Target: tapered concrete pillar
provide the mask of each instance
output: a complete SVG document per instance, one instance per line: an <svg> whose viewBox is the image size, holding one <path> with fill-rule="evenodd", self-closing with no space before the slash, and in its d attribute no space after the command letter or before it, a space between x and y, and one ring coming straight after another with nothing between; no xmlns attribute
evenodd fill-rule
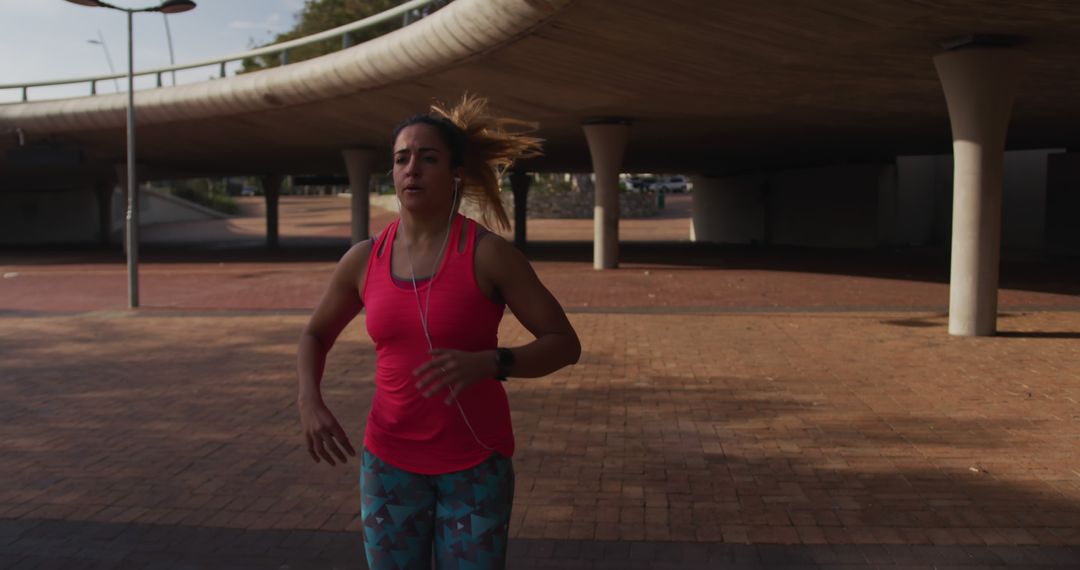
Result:
<svg viewBox="0 0 1080 570"><path fill-rule="evenodd" d="M764 203L761 190L764 183L760 176L746 175L737 177L719 178L700 176L692 176L693 185L690 236L691 241L711 243L761 243L764 237Z"/></svg>
<svg viewBox="0 0 1080 570"><path fill-rule="evenodd" d="M370 149L345 149L343 154L349 179L351 198L351 243L355 244L370 237L370 181L375 155L374 151Z"/></svg>
<svg viewBox="0 0 1080 570"><path fill-rule="evenodd" d="M527 235L526 231L527 221L527 201L528 193L531 181L531 176L523 170L514 170L509 177L510 179L514 200L514 245L520 249L525 248L527 241Z"/></svg>
<svg viewBox="0 0 1080 570"><path fill-rule="evenodd" d="M1020 63L1019 53L1005 48L967 48L943 53L933 58L947 101L954 143L953 218L950 285L949 330L951 335L986 336L996 333L997 301L999 272L1004 146Z"/></svg>
<svg viewBox="0 0 1080 570"><path fill-rule="evenodd" d="M625 120L605 120L585 123L584 129L590 151L595 178L594 233L594 270L611 269L618 267L618 233L619 211L618 177L622 167L623 156L629 138L630 122Z"/></svg>
<svg viewBox="0 0 1080 570"><path fill-rule="evenodd" d="M260 180L263 188L266 208L266 242L268 248L275 249L279 246L278 217L278 206L280 190L284 177L281 175L273 174L260 176Z"/></svg>

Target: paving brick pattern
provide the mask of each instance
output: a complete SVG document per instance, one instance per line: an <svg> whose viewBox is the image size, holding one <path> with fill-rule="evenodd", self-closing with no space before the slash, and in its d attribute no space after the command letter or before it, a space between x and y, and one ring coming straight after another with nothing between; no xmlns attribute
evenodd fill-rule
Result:
<svg viewBox="0 0 1080 570"><path fill-rule="evenodd" d="M957 340L944 334L942 318L931 315L850 313L681 315L573 314L587 351L577 366L544 379L513 382L510 389L520 450L515 460L519 478L511 537L530 541L522 559L572 558L572 549L638 544L664 552L690 544L751 544L760 559L763 545L863 545L888 553L888 546L953 546L948 552L997 552L989 547L1065 547L1080 544L1080 481L1076 461L1080 313L1065 311L1013 315L1003 320L1007 337ZM237 541L273 542L293 531L319 531L329 544L341 545L335 535L358 530L355 462L337 470L311 464L302 448L293 403L293 343L305 319L301 315L96 314L3 318L0 343L5 348L0 395L5 404L0 432L0 519L40 524L4 534L14 538L0 553L37 554L50 537L68 524L94 532L193 532L193 528L284 532L230 535ZM332 352L326 380L327 398L358 442L372 387L373 354L357 323ZM523 342L526 334L511 317L501 331L505 343ZM197 553L216 552L222 545L190 539Z"/></svg>
<svg viewBox="0 0 1080 570"><path fill-rule="evenodd" d="M948 337L939 306L941 282L903 277L903 268L881 276L837 261L819 273L742 254L739 265L721 270L691 253L659 263L645 260L603 275L572 259L536 262L539 272L568 307L585 349L580 364L543 379L508 384L519 447L510 557L512 568L887 568L1080 567L1080 315L1073 281L1055 278L1019 285L1000 319L999 337L967 339ZM123 268L90 252L64 259L20 253L1 257L0 296L0 568L361 568L356 462L335 469L311 463L302 446L294 405L295 340L332 264L325 259L272 261L250 254L223 254L226 265L165 256L145 267L145 296L151 307L134 314L123 309ZM326 397L358 444L372 390L373 350L358 319L334 347L326 374ZM501 332L504 344L525 343L527 334L510 315ZM703 284L733 284L727 294L700 297ZM764 289L775 294L776 306L749 301ZM668 305L646 301L658 292L672 297Z"/></svg>

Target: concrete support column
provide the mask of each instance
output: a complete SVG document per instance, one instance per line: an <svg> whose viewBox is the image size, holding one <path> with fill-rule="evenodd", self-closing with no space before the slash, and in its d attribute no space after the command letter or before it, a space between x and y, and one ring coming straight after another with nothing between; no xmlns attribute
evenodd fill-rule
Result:
<svg viewBox="0 0 1080 570"><path fill-rule="evenodd" d="M98 241L100 245L107 245L110 243L112 220L112 197L115 180L107 178L96 179L94 187L98 212Z"/></svg>
<svg viewBox="0 0 1080 570"><path fill-rule="evenodd" d="M343 154L349 179L351 197L350 201L351 209L351 243L355 244L370 237L370 179L375 157L374 151L370 149L344 149Z"/></svg>
<svg viewBox="0 0 1080 570"><path fill-rule="evenodd" d="M947 101L954 143L953 209L949 320L949 334L965 336L987 336L996 333L997 295L999 273L1004 146L1020 62L1019 53L1003 48L968 48L942 53L933 58Z"/></svg>
<svg viewBox="0 0 1080 570"><path fill-rule="evenodd" d="M691 241L718 243L761 243L764 237L764 203L761 189L763 182L760 176L749 176L725 178L713 178L702 176L693 176L693 185L691 225L690 229Z"/></svg>
<svg viewBox="0 0 1080 570"><path fill-rule="evenodd" d="M514 200L514 245L522 250L526 245L527 241L526 227L527 223L527 198L531 180L531 176L524 171L515 169L510 175L510 179Z"/></svg>
<svg viewBox="0 0 1080 570"><path fill-rule="evenodd" d="M630 122L625 120L604 120L585 123L584 129L591 156L595 178L594 235L594 269L612 269L618 267L618 230L619 212L618 179L622 166L623 155L629 138Z"/></svg>
<svg viewBox="0 0 1080 570"><path fill-rule="evenodd" d="M274 174L261 176L260 181L263 187L266 209L266 239L267 247L271 249L275 249L279 246L278 217L278 206L280 189L285 176Z"/></svg>

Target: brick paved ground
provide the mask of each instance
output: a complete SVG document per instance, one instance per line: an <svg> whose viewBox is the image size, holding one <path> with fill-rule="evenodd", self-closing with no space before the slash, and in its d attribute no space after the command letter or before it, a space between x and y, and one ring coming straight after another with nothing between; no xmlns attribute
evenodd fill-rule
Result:
<svg viewBox="0 0 1080 570"><path fill-rule="evenodd" d="M617 272L594 273L573 245L534 249L538 270L568 307L586 348L580 364L545 379L509 384L519 448L511 549L512 568L1080 567L1080 312L1075 275L1052 263L1028 264L1004 294L1000 337L951 339L941 312L945 290L935 260L824 253L641 247L627 253L637 260ZM332 248L292 249L273 257L249 250L152 250L144 274L144 297L151 307L134 315L124 310L123 269L115 255L96 252L3 252L0 295L0 568L360 568L355 463L337 469L311 464L302 448L293 403L294 343L337 253ZM335 347L327 371L327 398L358 442L371 390L373 353L358 320ZM525 332L509 315L501 332L507 344L525 341Z"/></svg>

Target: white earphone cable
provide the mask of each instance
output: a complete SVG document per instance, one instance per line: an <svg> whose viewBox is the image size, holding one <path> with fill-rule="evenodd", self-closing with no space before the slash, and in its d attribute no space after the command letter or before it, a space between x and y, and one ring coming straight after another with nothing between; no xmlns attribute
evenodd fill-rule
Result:
<svg viewBox="0 0 1080 570"><path fill-rule="evenodd" d="M414 266L412 260L410 244L405 240L406 255L409 263L412 285L425 338L430 350L434 350L429 328L428 311L430 307L430 296L434 282L436 269L444 255L447 255L446 249L448 245L457 200L458 187L456 183L445 236L441 248L432 265L424 302L422 304L418 290ZM489 451L496 451L495 449L485 444L477 435L457 397L453 393L451 388L451 397L454 401L465 423L473 437L480 446ZM400 225L404 225L404 219L402 215Z"/></svg>

